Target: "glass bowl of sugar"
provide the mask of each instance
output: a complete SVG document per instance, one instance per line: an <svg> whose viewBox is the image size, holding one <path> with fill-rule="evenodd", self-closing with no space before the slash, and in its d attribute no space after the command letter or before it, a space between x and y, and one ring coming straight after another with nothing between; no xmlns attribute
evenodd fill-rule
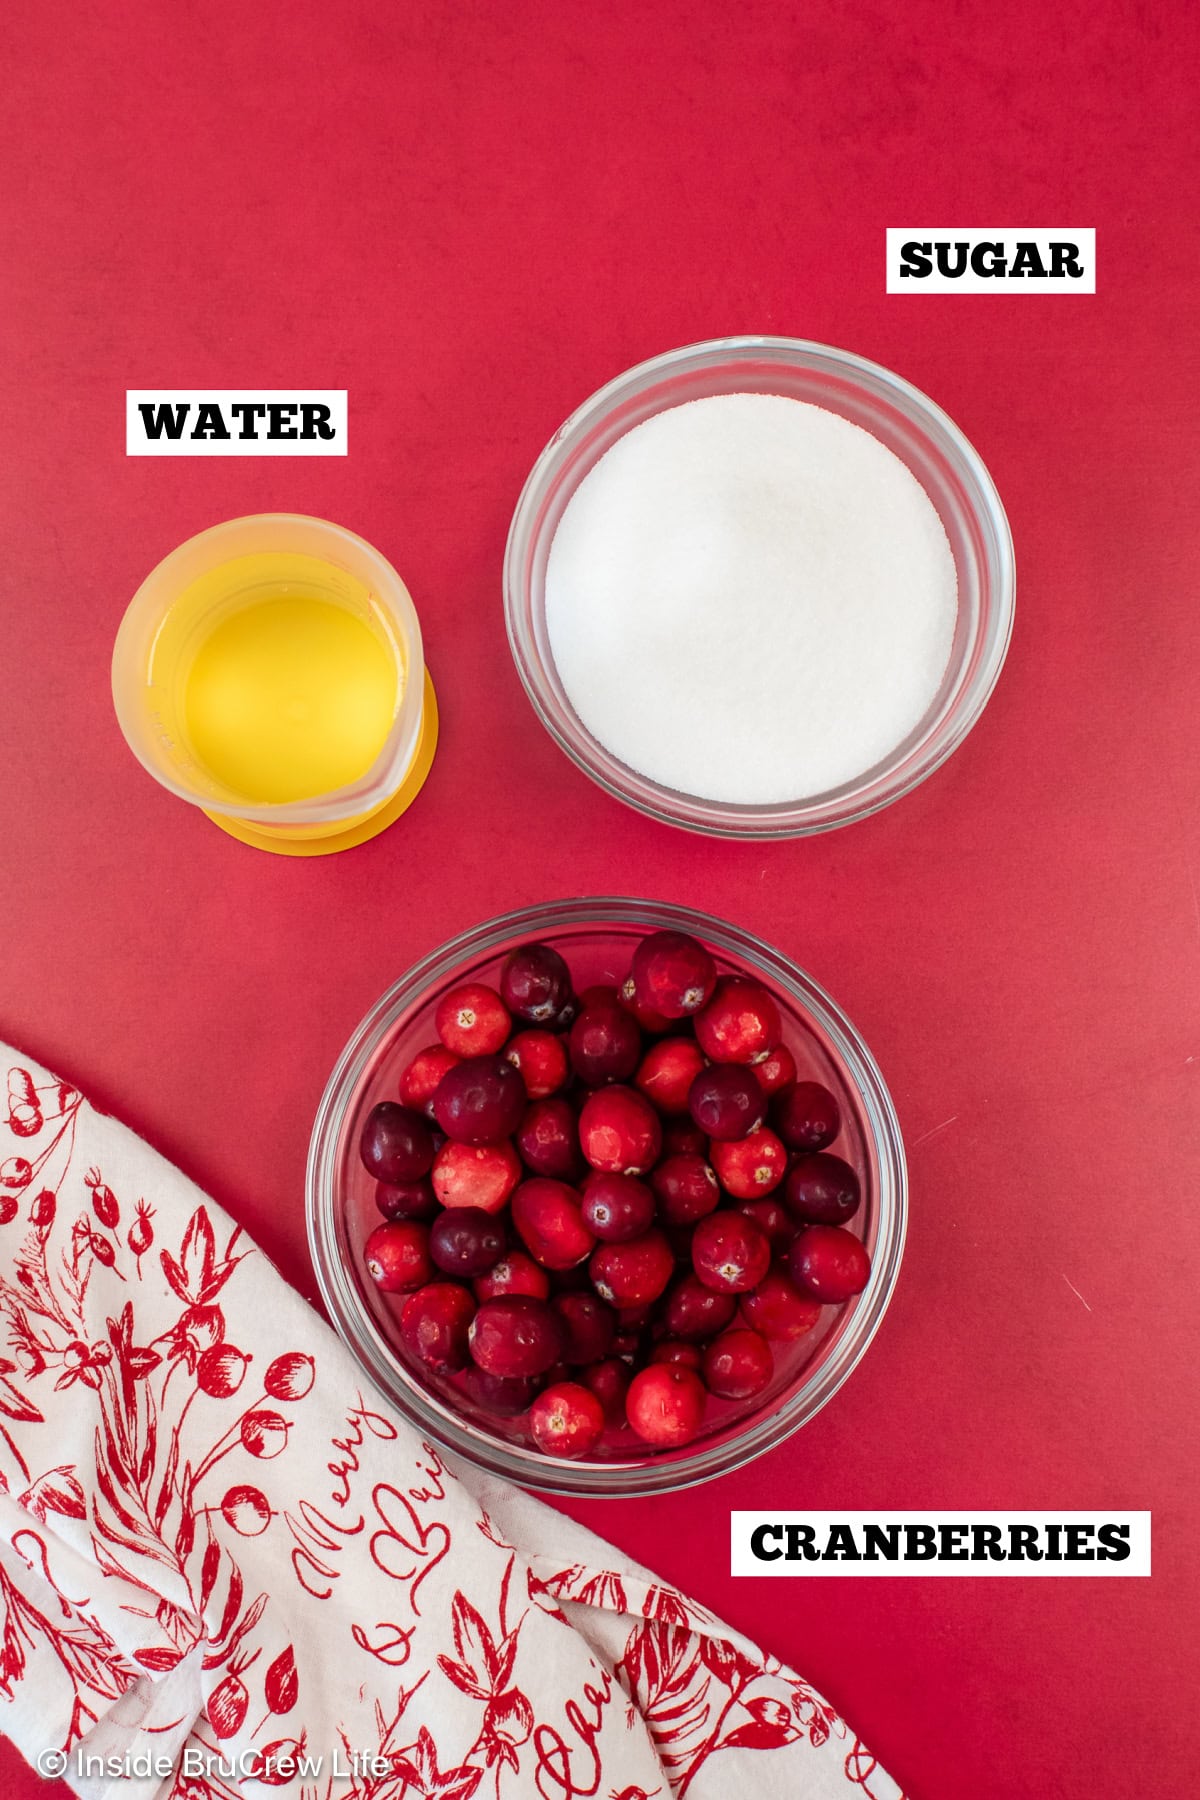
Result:
<svg viewBox="0 0 1200 1800"><path fill-rule="evenodd" d="M606 791L662 821L712 835L763 839L803 835L852 822L896 800L941 766L978 719L1004 663L1014 615L1014 560L1007 518L986 467L961 432L931 400L894 373L845 351L793 339L739 336L676 350L634 367L592 396L561 426L532 469L512 519L504 567L505 616L515 664L540 719L567 754Z"/></svg>

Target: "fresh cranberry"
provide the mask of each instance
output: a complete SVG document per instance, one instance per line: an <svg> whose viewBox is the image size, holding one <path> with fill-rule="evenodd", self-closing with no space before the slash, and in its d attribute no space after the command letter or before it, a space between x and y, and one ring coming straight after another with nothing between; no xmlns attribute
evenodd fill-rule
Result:
<svg viewBox="0 0 1200 1800"><path fill-rule="evenodd" d="M658 1114L648 1100L634 1088L612 1085L590 1094L582 1109L579 1121L579 1140L585 1158L592 1167L603 1172L637 1175L646 1173L656 1161L661 1150L662 1136Z"/></svg>
<svg viewBox="0 0 1200 1800"><path fill-rule="evenodd" d="M828 1224L844 1224L857 1212L861 1198L860 1184L854 1169L842 1159L828 1153L819 1153L797 1156L788 1172L784 1192L785 1203L798 1220Z"/></svg>
<svg viewBox="0 0 1200 1800"><path fill-rule="evenodd" d="M570 971L562 956L547 944L532 943L513 949L505 959L500 976L501 996L510 1013L528 1023L542 1025L553 1023L573 998Z"/></svg>
<svg viewBox="0 0 1200 1800"><path fill-rule="evenodd" d="M645 1182L626 1174L592 1171L583 1184L582 1216L585 1224L597 1239L606 1242L624 1242L644 1234L654 1222L655 1196Z"/></svg>
<svg viewBox="0 0 1200 1800"><path fill-rule="evenodd" d="M760 1332L744 1328L734 1328L723 1333L709 1344L704 1356L703 1377L708 1390L722 1398L742 1400L751 1398L762 1392L771 1380L774 1366L770 1346Z"/></svg>
<svg viewBox="0 0 1200 1800"><path fill-rule="evenodd" d="M673 930L662 930L652 934L640 942L633 956L631 974L637 998L670 1020L698 1013L712 996L717 980L716 966L708 950L692 936Z"/></svg>
<svg viewBox="0 0 1200 1800"><path fill-rule="evenodd" d="M580 1291L556 1294L551 1303L564 1322L566 1337L563 1358L569 1365L591 1364L607 1356L616 1330L616 1317L612 1309L594 1293Z"/></svg>
<svg viewBox="0 0 1200 1800"><path fill-rule="evenodd" d="M786 1252L795 1234L795 1221L778 1198L766 1198L740 1202L737 1210L754 1220L767 1237L774 1254Z"/></svg>
<svg viewBox="0 0 1200 1800"><path fill-rule="evenodd" d="M619 1003L637 1022L645 1034L655 1037L660 1037L677 1029L680 1021L668 1017L640 999L636 992L632 976L629 976L618 991Z"/></svg>
<svg viewBox="0 0 1200 1800"><path fill-rule="evenodd" d="M513 1134L522 1120L528 1102L524 1084L517 1070L499 1055L467 1058L446 1073L435 1092L433 1106L436 1122L451 1140L474 1145L495 1143Z"/></svg>
<svg viewBox="0 0 1200 1800"><path fill-rule="evenodd" d="M517 1034L508 1044L504 1057L520 1072L530 1099L545 1098L555 1093L565 1085L570 1072L566 1049L561 1038L549 1030L531 1029Z"/></svg>
<svg viewBox="0 0 1200 1800"><path fill-rule="evenodd" d="M453 1282L432 1282L411 1295L405 1303L401 1315L400 1329L402 1341L411 1354L435 1372L448 1373L463 1369L468 1361L468 1330L476 1310L474 1298L465 1287Z"/></svg>
<svg viewBox="0 0 1200 1800"><path fill-rule="evenodd" d="M673 1037L654 1044L645 1055L636 1073L635 1084L661 1113L673 1116L686 1116L688 1112L688 1097L692 1083L706 1063L703 1055L693 1038Z"/></svg>
<svg viewBox="0 0 1200 1800"><path fill-rule="evenodd" d="M674 1257L665 1236L659 1230L652 1230L629 1242L601 1244L594 1250L589 1262L589 1272L593 1286L602 1299L619 1308L648 1306L664 1291L675 1269Z"/></svg>
<svg viewBox="0 0 1200 1800"><path fill-rule="evenodd" d="M375 1228L367 1237L364 1247L364 1260L367 1271L375 1285L385 1292L409 1292L428 1283L434 1274L430 1255L430 1230L423 1222L408 1220L386 1222Z"/></svg>
<svg viewBox="0 0 1200 1800"><path fill-rule="evenodd" d="M571 1104L564 1098L551 1098L533 1102L525 1113L517 1132L517 1145L524 1162L537 1175L560 1180L574 1181L582 1175L586 1166L578 1142L577 1116Z"/></svg>
<svg viewBox="0 0 1200 1800"><path fill-rule="evenodd" d="M771 1105L771 1121L778 1134L790 1150L801 1152L814 1152L822 1150L836 1138L840 1129L840 1110L835 1096L819 1083L809 1081L798 1082L775 1095Z"/></svg>
<svg viewBox="0 0 1200 1800"><path fill-rule="evenodd" d="M530 1430L537 1447L546 1454L568 1458L585 1456L596 1447L605 1427L604 1409L599 1398L580 1382L568 1381L548 1386L531 1405L529 1416Z"/></svg>
<svg viewBox="0 0 1200 1800"><path fill-rule="evenodd" d="M468 983L454 988L441 999L435 1012L435 1027L443 1044L458 1057L465 1058L492 1055L505 1045L510 1035L512 1024L511 1017L500 996L492 987L478 983Z"/></svg>
<svg viewBox="0 0 1200 1800"><path fill-rule="evenodd" d="M714 1141L711 1151L712 1165L722 1186L734 1199L747 1200L769 1194L783 1180L788 1168L788 1152L778 1137L765 1126L760 1126L743 1139L731 1142Z"/></svg>
<svg viewBox="0 0 1200 1800"><path fill-rule="evenodd" d="M504 1417L514 1417L526 1411L538 1393L538 1382L531 1378L497 1376L473 1364L467 1372L467 1390L478 1404L493 1415Z"/></svg>
<svg viewBox="0 0 1200 1800"><path fill-rule="evenodd" d="M696 1077L689 1092L689 1108L693 1122L712 1139L731 1141L744 1137L763 1121L768 1103L752 1072L735 1064L718 1064L704 1069Z"/></svg>
<svg viewBox="0 0 1200 1800"><path fill-rule="evenodd" d="M768 1095L773 1095L795 1083L797 1078L797 1066L793 1055L786 1045L779 1044L762 1060L753 1065L755 1075L763 1089Z"/></svg>
<svg viewBox="0 0 1200 1800"><path fill-rule="evenodd" d="M756 1287L766 1274L771 1263L771 1246L765 1234L753 1220L738 1211L722 1211L702 1220L696 1229L692 1247L693 1265L699 1280L708 1287L727 1293L742 1293Z"/></svg>
<svg viewBox="0 0 1200 1800"><path fill-rule="evenodd" d="M613 1001L584 1006L571 1029L569 1040L570 1061L575 1072L589 1088L626 1082L633 1076L641 1059L642 1037L636 1020Z"/></svg>
<svg viewBox="0 0 1200 1800"><path fill-rule="evenodd" d="M700 1342L710 1338L730 1324L736 1312L737 1302L732 1293L718 1291L706 1285L692 1272L683 1276L668 1292L662 1314L663 1322L668 1332L677 1338Z"/></svg>
<svg viewBox="0 0 1200 1800"><path fill-rule="evenodd" d="M607 1423L611 1426L622 1426L626 1423L625 1400L631 1378L629 1366L614 1355L592 1364L580 1371L579 1379L600 1401Z"/></svg>
<svg viewBox="0 0 1200 1800"><path fill-rule="evenodd" d="M772 1339L792 1341L809 1333L820 1318L821 1307L819 1302L800 1291L782 1270L772 1267L754 1290L742 1296L739 1310L741 1318L746 1325Z"/></svg>
<svg viewBox="0 0 1200 1800"><path fill-rule="evenodd" d="M810 1225L798 1233L789 1252L788 1265L790 1275L797 1286L824 1303L837 1304L861 1292L869 1279L871 1265L867 1251L861 1242L848 1231L838 1226L818 1223Z"/></svg>
<svg viewBox="0 0 1200 1800"><path fill-rule="evenodd" d="M650 1184L658 1201L660 1216L666 1222L674 1225L690 1223L715 1210L720 1201L720 1191L714 1171L702 1155L680 1154L668 1157L655 1168L650 1177Z"/></svg>
<svg viewBox="0 0 1200 1800"><path fill-rule="evenodd" d="M387 1219L400 1220L408 1219L429 1220L438 1212L438 1203L431 1182L428 1177L396 1184L376 1183L375 1202L380 1213Z"/></svg>
<svg viewBox="0 0 1200 1800"><path fill-rule="evenodd" d="M419 1178L428 1173L434 1160L434 1143L427 1121L416 1111L393 1102L381 1102L372 1109L365 1122L360 1139L360 1153L363 1164L375 1179L393 1185Z"/></svg>
<svg viewBox="0 0 1200 1800"><path fill-rule="evenodd" d="M509 1377L534 1377L545 1373L560 1357L565 1333L562 1320L547 1302L524 1296L512 1296L486 1301L479 1306L471 1323L469 1334L470 1355L474 1362L491 1374Z"/></svg>
<svg viewBox="0 0 1200 1800"><path fill-rule="evenodd" d="M665 1120L663 1127L663 1143L664 1155L691 1154L707 1157L708 1141L706 1134L697 1127L689 1116L685 1118L672 1117Z"/></svg>
<svg viewBox="0 0 1200 1800"><path fill-rule="evenodd" d="M681 1365L698 1371L703 1365L703 1349L699 1343L688 1342L675 1338L665 1338L652 1348L649 1359L650 1364L664 1363Z"/></svg>
<svg viewBox="0 0 1200 1800"><path fill-rule="evenodd" d="M566 1183L540 1178L532 1178L519 1185L512 1199L512 1218L515 1229L531 1255L544 1266L552 1270L569 1269L587 1257L595 1241L582 1219L580 1193Z"/></svg>
<svg viewBox="0 0 1200 1800"><path fill-rule="evenodd" d="M695 1019L695 1031L700 1047L712 1062L742 1064L761 1062L780 1043L782 1035L780 1016L774 999L761 983L742 976L723 976L718 981L711 998Z"/></svg>
<svg viewBox="0 0 1200 1800"><path fill-rule="evenodd" d="M446 1142L437 1153L432 1170L432 1185L437 1198L445 1208L476 1208L493 1214L503 1208L524 1173L520 1159L509 1140L498 1144L475 1145L453 1142Z"/></svg>
<svg viewBox="0 0 1200 1800"><path fill-rule="evenodd" d="M693 1369L677 1363L657 1363L648 1366L635 1375L625 1400L628 1423L643 1441L664 1448L675 1448L692 1441L700 1429L706 1402L705 1386Z"/></svg>
<svg viewBox="0 0 1200 1800"><path fill-rule="evenodd" d="M655 1308L654 1301L621 1306L616 1313L616 1320L619 1332L643 1332L648 1326L653 1316Z"/></svg>
<svg viewBox="0 0 1200 1800"><path fill-rule="evenodd" d="M403 1104L432 1118L432 1098L444 1074L460 1060L441 1043L422 1049L401 1074L398 1085L399 1098Z"/></svg>
<svg viewBox="0 0 1200 1800"><path fill-rule="evenodd" d="M550 1292L550 1278L547 1272L523 1251L510 1250L473 1284L475 1295L480 1301L512 1295L523 1295L546 1300Z"/></svg>
<svg viewBox="0 0 1200 1800"><path fill-rule="evenodd" d="M504 1226L486 1210L469 1207L457 1207L443 1212L429 1230L429 1253L437 1267L448 1275L470 1279L482 1275L495 1266L504 1254L507 1235Z"/></svg>
<svg viewBox="0 0 1200 1800"><path fill-rule="evenodd" d="M622 1359L629 1366L640 1360L644 1350L644 1333L634 1330L619 1331L614 1337L611 1347L611 1353L613 1357Z"/></svg>

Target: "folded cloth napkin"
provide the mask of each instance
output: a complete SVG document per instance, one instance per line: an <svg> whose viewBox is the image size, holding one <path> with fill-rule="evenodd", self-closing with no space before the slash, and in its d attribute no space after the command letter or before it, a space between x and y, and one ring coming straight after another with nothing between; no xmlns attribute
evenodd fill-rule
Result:
<svg viewBox="0 0 1200 1800"><path fill-rule="evenodd" d="M75 1090L0 1046L9 1110L0 1105L0 1724L41 1773L62 1774L80 1796L220 1800L273 1787L317 1800L521 1800L641 1800L745 1794L801 1800L897 1800L900 1791L826 1701L799 1677L572 1521L426 1444L362 1379L350 1354L226 1215L128 1130L91 1108Z"/></svg>

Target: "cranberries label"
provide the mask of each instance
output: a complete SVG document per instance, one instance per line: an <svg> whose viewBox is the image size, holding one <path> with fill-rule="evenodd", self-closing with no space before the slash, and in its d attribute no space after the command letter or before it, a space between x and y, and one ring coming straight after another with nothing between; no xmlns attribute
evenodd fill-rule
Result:
<svg viewBox="0 0 1200 1800"><path fill-rule="evenodd" d="M763 1512L731 1512L731 1574L735 1576L790 1575L957 1576L1151 1576L1151 1512L1097 1512L929 1514L905 1511L891 1513Z"/></svg>
<svg viewBox="0 0 1200 1800"><path fill-rule="evenodd" d="M1014 228L958 229L921 227L887 229L886 290L888 294L923 293L983 294L987 293L1096 294L1095 228Z"/></svg>

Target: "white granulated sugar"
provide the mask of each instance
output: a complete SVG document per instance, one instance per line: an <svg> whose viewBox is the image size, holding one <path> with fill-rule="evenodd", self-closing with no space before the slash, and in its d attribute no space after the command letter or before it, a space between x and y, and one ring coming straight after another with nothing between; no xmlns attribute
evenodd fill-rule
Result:
<svg viewBox="0 0 1200 1800"><path fill-rule="evenodd" d="M654 416L620 438L583 480L563 514L552 543L546 577L547 624L553 656L569 699L586 728L618 758L659 784L715 801L765 805L803 799L855 778L893 750L922 719L938 689L950 656L957 611L956 572L945 530L926 492L901 461L870 433L822 408L781 396L741 393L695 400Z"/></svg>

